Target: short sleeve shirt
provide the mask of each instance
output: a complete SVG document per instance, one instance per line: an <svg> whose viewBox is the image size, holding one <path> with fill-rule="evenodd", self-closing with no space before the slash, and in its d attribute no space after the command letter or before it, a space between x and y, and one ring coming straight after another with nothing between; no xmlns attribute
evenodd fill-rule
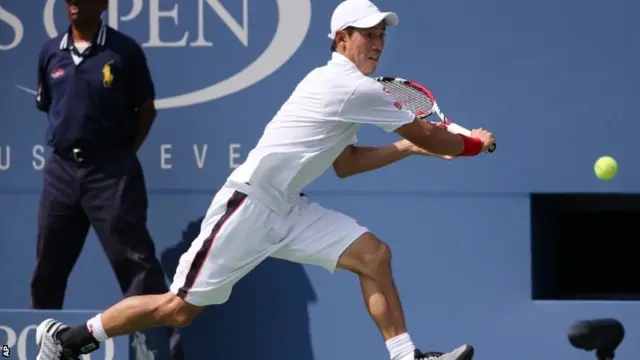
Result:
<svg viewBox="0 0 640 360"><path fill-rule="evenodd" d="M357 141L356 134L361 125L367 124L376 126L390 133L402 125L412 122L415 117L411 112L401 109L380 83L365 75L346 57L334 52L330 61L325 65L312 70L296 87L291 95L267 125L257 145L249 154L246 161L231 174L229 179L236 182L249 183L272 200L282 203L293 203L303 189L326 171L345 148Z"/></svg>

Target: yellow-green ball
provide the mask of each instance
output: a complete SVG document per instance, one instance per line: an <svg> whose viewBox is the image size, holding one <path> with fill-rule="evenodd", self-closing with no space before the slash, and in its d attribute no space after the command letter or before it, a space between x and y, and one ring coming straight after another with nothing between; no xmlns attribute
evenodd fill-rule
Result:
<svg viewBox="0 0 640 360"><path fill-rule="evenodd" d="M594 166L594 170L597 177L602 180L610 180L616 176L618 170L618 166L616 160L609 156L601 156L596 162Z"/></svg>

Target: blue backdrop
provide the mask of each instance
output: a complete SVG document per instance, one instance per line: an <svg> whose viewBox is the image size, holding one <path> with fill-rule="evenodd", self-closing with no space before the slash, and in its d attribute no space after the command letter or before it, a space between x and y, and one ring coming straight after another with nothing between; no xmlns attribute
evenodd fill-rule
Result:
<svg viewBox="0 0 640 360"><path fill-rule="evenodd" d="M640 81L640 4L636 1L557 0L405 1L377 0L378 6L398 12L401 26L388 32L386 50L377 74L416 79L434 90L448 115L467 126L488 128L496 134L500 147L494 155L449 162L415 157L372 173L339 181L330 171L308 189L308 194L324 205L356 217L392 246L393 264L414 341L424 349L449 349L463 342L474 343L478 359L581 359L592 356L575 350L566 341L565 329L576 319L609 316L619 317L629 330L619 353L622 359L640 355L640 305L636 302L532 301L530 192L640 192L640 180L635 143L640 124L635 118L637 86ZM105 21L137 39L144 46L157 87L159 116L140 154L150 193L149 225L169 280L182 250L194 236L213 194L233 168L242 162L267 123L297 83L309 70L329 60L329 18L339 0L202 0L183 2L164 0L112 0ZM236 359L261 356L276 359L388 358L384 345L363 306L356 277L346 273L329 274L322 269L269 260L241 282L226 305L209 309L183 332L189 359ZM4 0L0 5L0 205L0 276L3 286L0 308L25 310L29 303L29 282L35 257L36 213L46 150L44 143L45 116L34 108L37 54L43 41L66 28L63 1ZM122 294L93 232L70 279L65 306L64 319L75 323L121 299ZM16 346L24 329L46 316L13 310L0 312L0 328ZM593 175L593 161L604 154L614 156L622 167L613 181L602 182ZM381 145L398 139L374 128L364 128L358 139L365 145ZM117 360L126 359L126 344L116 343ZM24 331L29 352L34 332Z"/></svg>

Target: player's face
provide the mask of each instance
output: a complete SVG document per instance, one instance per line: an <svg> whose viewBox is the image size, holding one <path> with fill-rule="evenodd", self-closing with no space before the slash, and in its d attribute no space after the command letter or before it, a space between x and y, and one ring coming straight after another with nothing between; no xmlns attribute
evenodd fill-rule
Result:
<svg viewBox="0 0 640 360"><path fill-rule="evenodd" d="M363 74L368 75L372 74L376 69L380 57L384 47L385 25L386 24L382 23L374 27L366 29L357 29L349 36L345 36L345 51L344 55L352 61L360 70Z"/></svg>
<svg viewBox="0 0 640 360"><path fill-rule="evenodd" d="M94 25L100 18L102 14L107 8L107 0L65 0L66 5L67 15L71 23L79 27Z"/></svg>

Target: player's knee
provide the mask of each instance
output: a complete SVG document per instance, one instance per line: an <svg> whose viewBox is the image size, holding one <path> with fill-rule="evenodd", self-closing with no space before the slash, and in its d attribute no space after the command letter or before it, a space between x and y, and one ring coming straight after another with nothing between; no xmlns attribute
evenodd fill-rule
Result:
<svg viewBox="0 0 640 360"><path fill-rule="evenodd" d="M191 324L192 321L195 317L195 315L189 313L178 307L174 312L170 313L170 316L165 320L168 320L166 324L170 327L177 328L182 328L186 327Z"/></svg>
<svg viewBox="0 0 640 360"><path fill-rule="evenodd" d="M375 248L370 255L371 259L370 260L371 264L374 268L382 270L386 270L390 266L391 260L391 251L389 245L379 239L378 242L375 247Z"/></svg>
<svg viewBox="0 0 640 360"><path fill-rule="evenodd" d="M387 272L391 263L391 250L387 244L372 234L368 240L368 245L362 255L361 265L362 267L361 272L374 277L381 272Z"/></svg>
<svg viewBox="0 0 640 360"><path fill-rule="evenodd" d="M391 251L389 246L372 233L365 233L353 243L347 249L340 257L337 266L340 268L351 271L361 276L376 278L387 275L390 269L391 261Z"/></svg>
<svg viewBox="0 0 640 360"><path fill-rule="evenodd" d="M188 326L201 310L201 308L186 302L174 294L168 293L163 298L163 300L156 310L156 316L161 324L168 327L181 328Z"/></svg>

